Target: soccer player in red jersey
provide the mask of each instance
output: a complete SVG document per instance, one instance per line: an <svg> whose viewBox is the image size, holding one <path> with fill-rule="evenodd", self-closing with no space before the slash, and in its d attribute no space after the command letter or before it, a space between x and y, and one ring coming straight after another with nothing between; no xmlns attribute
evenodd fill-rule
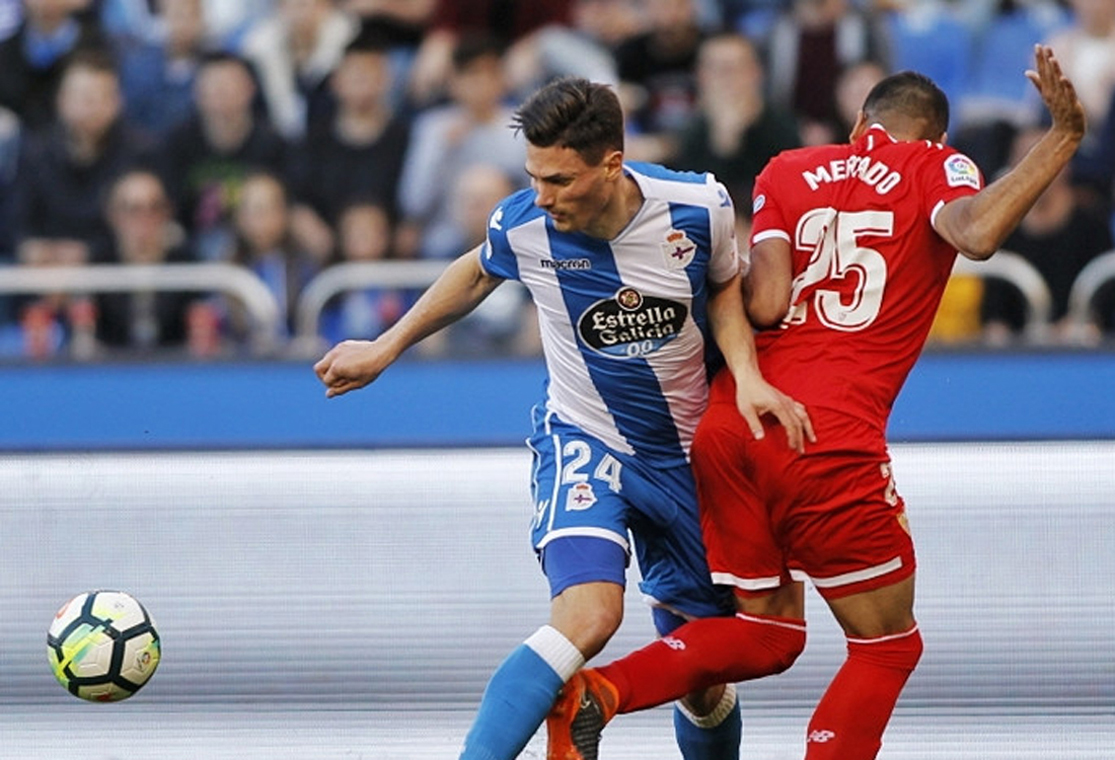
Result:
<svg viewBox="0 0 1115 760"><path fill-rule="evenodd" d="M789 668L806 645L803 581L811 581L847 635L847 658L816 708L806 731L806 760L868 760L875 758L899 693L919 660L923 645L913 614L915 556L901 498L895 490L885 437L888 413L924 343L957 253L980 260L990 257L1076 150L1085 132L1085 114L1073 88L1048 46L1035 48L1035 70L1027 72L1050 112L1052 126L1019 165L986 188L973 161L944 144L949 111L946 96L926 77L906 71L885 78L868 95L848 143L787 151L771 161L755 183L750 272L745 283L745 302L752 324L770 327L757 335L760 368L767 380L807 406L818 439L802 453L793 451L771 421L769 435L756 440L737 412L731 375L719 373L692 447L704 538L714 581L734 587L738 615L688 623L658 641L602 668L582 671L566 684L547 721L550 759L579 760L596 757L600 729L615 714L644 709L708 686L769 676Z"/></svg>

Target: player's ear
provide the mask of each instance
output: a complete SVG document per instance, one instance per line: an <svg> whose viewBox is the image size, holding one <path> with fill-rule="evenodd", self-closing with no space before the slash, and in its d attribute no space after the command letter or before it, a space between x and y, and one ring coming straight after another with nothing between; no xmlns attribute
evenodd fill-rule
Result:
<svg viewBox="0 0 1115 760"><path fill-rule="evenodd" d="M605 156L603 162L608 180L613 181L622 176L623 154L621 151L612 151Z"/></svg>
<svg viewBox="0 0 1115 760"><path fill-rule="evenodd" d="M849 142L854 142L860 138L867 129L867 117L864 111L861 108L857 113L856 121L851 130L849 137Z"/></svg>

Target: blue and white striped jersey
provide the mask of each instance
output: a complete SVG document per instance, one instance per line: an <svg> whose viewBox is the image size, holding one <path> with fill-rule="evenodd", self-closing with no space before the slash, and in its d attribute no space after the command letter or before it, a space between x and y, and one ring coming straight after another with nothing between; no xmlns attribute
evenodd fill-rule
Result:
<svg viewBox="0 0 1115 760"><path fill-rule="evenodd" d="M645 202L626 228L615 239L604 241L579 232L555 231L547 214L534 205L535 193L527 189L508 196L493 211L481 257L482 268L495 277L520 280L530 291L537 309L548 375L546 411L600 439L614 450L663 467L687 462L692 435L707 402L706 350L709 339L706 310L710 282L721 283L735 275L741 265L735 239L735 216L730 196L712 175L674 172L655 165L631 163L624 167L641 189Z"/></svg>

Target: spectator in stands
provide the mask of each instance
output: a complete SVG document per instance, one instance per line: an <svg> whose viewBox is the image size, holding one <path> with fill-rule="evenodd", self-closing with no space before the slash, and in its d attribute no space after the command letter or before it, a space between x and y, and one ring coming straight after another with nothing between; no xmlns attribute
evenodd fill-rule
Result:
<svg viewBox="0 0 1115 760"><path fill-rule="evenodd" d="M368 288L341 292L328 302L321 312L319 323L319 335L330 345L345 339L374 339L395 322L416 301L417 293L393 289ZM375 200L355 199L340 212L337 226L339 239L339 262L375 262L393 258L391 243L393 236L391 216L387 208Z"/></svg>
<svg viewBox="0 0 1115 760"><path fill-rule="evenodd" d="M56 90L69 58L80 48L107 48L107 41L97 25L79 13L80 4L69 0L23 0L23 20L13 35L0 42L0 105L9 109L19 116L25 129L33 131L46 127L55 118Z"/></svg>
<svg viewBox="0 0 1115 760"><path fill-rule="evenodd" d="M756 176L771 158L783 150L799 147L801 143L793 117L772 107L766 102L764 72L755 47L745 36L732 32L711 36L703 42L699 51L696 70L699 96L697 111L680 135L679 148L671 164L678 169L713 172L734 197L740 210L749 209L752 187Z"/></svg>
<svg viewBox="0 0 1115 760"><path fill-rule="evenodd" d="M1056 0L1028 0L1022 3L1011 0L993 0L991 12L986 14L984 25L975 27L971 77L962 100L954 103L953 126L950 130L950 141L974 160L986 176L994 176L1009 163L1009 149L1015 131L1041 117L1043 110L1035 97L1030 82L1014 75L1016 71L1027 69L1031 60L1035 44L1042 43L1055 31L1068 23L1068 13ZM1063 52L1057 47L1059 60Z"/></svg>
<svg viewBox="0 0 1115 760"><path fill-rule="evenodd" d="M1019 254L1036 267L1049 287L1052 299L1053 340L1063 343L1094 342L1099 338L1099 328L1093 324L1084 335L1073 334L1066 319L1069 291L1079 272L1092 258L1113 248L1112 234L1106 216L1078 203L1071 184L1070 169L1060 173L1026 215L1016 230L1004 241L1003 249ZM1018 292L1001 281L990 279L985 286L982 313L986 340L993 345L1006 344L1022 328L1025 318L1025 304ZM1022 129L1012 144L1011 164L1017 164L1044 133L1044 128Z"/></svg>
<svg viewBox="0 0 1115 760"><path fill-rule="evenodd" d="M462 357L540 355L541 347L536 314L527 291L521 283L511 282L498 289L467 315L443 330L428 337L420 344L420 350L427 355ZM505 170L493 164L477 163L465 168L458 177L453 189L451 211L453 236L440 242L445 248L436 250L436 255L447 259L453 257L451 251L470 250L484 241L487 235L491 211L517 187Z"/></svg>
<svg viewBox="0 0 1115 760"><path fill-rule="evenodd" d="M494 37L506 48L533 44L533 34L553 24L568 26L570 19L569 0L436 0L436 6L430 18L431 22L424 37L411 70L408 91L412 104L420 108L445 98L455 67L453 60L454 51L464 36L488 35ZM509 56L514 57L516 53L512 49Z"/></svg>
<svg viewBox="0 0 1115 760"><path fill-rule="evenodd" d="M832 126L835 142L851 134L860 108L870 90L889 73L882 64L872 60L865 60L850 65L843 69L837 77L835 93L835 114Z"/></svg>
<svg viewBox="0 0 1115 760"><path fill-rule="evenodd" d="M88 261L93 250L107 240L108 233L103 214L103 195L115 177L136 163L150 158L151 144L123 123L119 80L112 60L105 51L83 50L70 57L62 74L57 95L57 120L51 127L22 141L14 189L12 220L19 261L27 265L76 264Z"/></svg>
<svg viewBox="0 0 1115 760"><path fill-rule="evenodd" d="M227 257L232 238L231 215L241 184L247 175L260 168L282 173L287 161L287 145L264 118L257 115L252 105L257 91L251 68L243 59L228 53L209 53L201 61L194 87L195 115L168 133L161 152L162 171L196 255L205 261Z"/></svg>
<svg viewBox="0 0 1115 760"><path fill-rule="evenodd" d="M647 24L645 30L623 41L615 51L620 86L619 92L627 118L628 135L625 154L629 159L662 162L676 151L676 134L694 113L697 101L696 66L698 53L704 34L699 24L694 0L641 0Z"/></svg>
<svg viewBox="0 0 1115 760"><path fill-rule="evenodd" d="M277 0L277 13L261 20L246 33L241 46L242 55L254 66L260 81L262 95L273 125L285 139L294 140L304 136L309 125L323 119L327 109L327 79L338 63L345 48L358 31L358 24L355 18L339 10L333 0Z"/></svg>
<svg viewBox="0 0 1115 760"><path fill-rule="evenodd" d="M1089 131L1072 165L1074 183L1081 184L1091 201L1101 205L1110 204L1110 179L1104 176L1106 158L1112 148L1101 139L1109 113L1115 113L1115 2L1111 0L1070 0L1069 5L1073 13L1073 23L1051 35L1049 44L1057 49L1065 73L1077 83L1078 92L1089 119Z"/></svg>
<svg viewBox="0 0 1115 760"><path fill-rule="evenodd" d="M261 171L247 175L241 186L234 212L235 248L230 260L251 270L269 288L279 307L281 320L287 335L293 334L295 314L298 297L304 287L320 269L319 263L299 246L292 235L290 202L284 182L277 174ZM239 343L249 337L250 329L245 316L233 303L228 308L230 335Z"/></svg>
<svg viewBox="0 0 1115 760"><path fill-rule="evenodd" d="M341 7L358 19L362 35L371 35L384 41L389 50L393 72L392 106L397 108L405 104L407 84L412 66L429 27L433 21L437 0L342 0Z"/></svg>
<svg viewBox="0 0 1115 760"><path fill-rule="evenodd" d="M450 192L464 169L475 163L494 163L505 171L517 186L525 185L525 141L509 128L514 111L505 101L506 92L500 43L489 35L462 37L454 51L453 70L449 84L451 103L427 110L415 118L399 185L399 204L403 227L399 235L398 252L401 256L434 256L434 251L425 247L428 242L442 239L445 229L452 226Z"/></svg>
<svg viewBox="0 0 1115 760"><path fill-rule="evenodd" d="M203 0L155 0L154 4L157 14L153 20L160 31L157 37L147 38L131 36L116 38L116 49L119 62L126 117L132 124L160 138L173 127L186 120L192 114L194 81L203 56L212 48L208 35Z"/></svg>
<svg viewBox="0 0 1115 760"><path fill-rule="evenodd" d="M6 39L13 34L19 26L21 20L22 0L0 0L0 40Z"/></svg>
<svg viewBox="0 0 1115 760"><path fill-rule="evenodd" d="M1099 124L1105 118L1115 89L1115 3L1110 0L1068 0L1074 17L1070 25L1052 34L1046 44L1059 51L1058 56L1065 74L1077 83L1077 90L1090 123Z"/></svg>
<svg viewBox="0 0 1115 760"><path fill-rule="evenodd" d="M615 57L615 47L623 40L635 34L640 29L634 0L571 0L569 25L551 24L535 32L527 43L514 46L505 57L509 88L519 100L553 79L564 76L577 76L597 82L618 86L619 80Z"/></svg>
<svg viewBox="0 0 1115 760"><path fill-rule="evenodd" d="M349 45L329 82L336 104L331 123L315 128L293 153L291 159L291 185L295 204L292 219L293 231L300 245L324 263L334 252L334 231L343 209L355 198L374 198L395 218L395 201L410 134L409 118L391 107L393 80L389 48L370 35L360 35Z"/></svg>
<svg viewBox="0 0 1115 760"><path fill-rule="evenodd" d="M853 6L850 0L793 0L791 6L780 13L771 30L764 52L767 65L769 88L773 104L794 114L799 120L803 142L808 145L844 141L847 135L834 135L832 125L836 120L835 94L837 77L844 68L865 60L882 61L888 69L885 37L877 22L869 15Z"/></svg>
<svg viewBox="0 0 1115 760"><path fill-rule="evenodd" d="M153 170L135 169L124 173L114 182L108 194L104 210L113 235L111 245L99 258L107 263L134 264L187 263L192 259L184 245L181 228L175 223L171 202L160 177ZM184 347L187 340L188 313L200 294L175 291L142 291L123 293L101 293L96 298L96 335L100 344L110 350L150 351Z"/></svg>

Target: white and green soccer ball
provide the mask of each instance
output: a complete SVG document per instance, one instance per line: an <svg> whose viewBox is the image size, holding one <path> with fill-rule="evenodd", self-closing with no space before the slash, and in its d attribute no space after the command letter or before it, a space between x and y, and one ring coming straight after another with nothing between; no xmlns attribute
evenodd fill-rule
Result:
<svg viewBox="0 0 1115 760"><path fill-rule="evenodd" d="M98 590L79 594L60 608L50 626L47 637L47 654L53 674L60 684L75 696L92 701L108 702L126 699L146 684L158 666L161 652L160 639L152 619L142 604L130 595L120 591Z"/></svg>

